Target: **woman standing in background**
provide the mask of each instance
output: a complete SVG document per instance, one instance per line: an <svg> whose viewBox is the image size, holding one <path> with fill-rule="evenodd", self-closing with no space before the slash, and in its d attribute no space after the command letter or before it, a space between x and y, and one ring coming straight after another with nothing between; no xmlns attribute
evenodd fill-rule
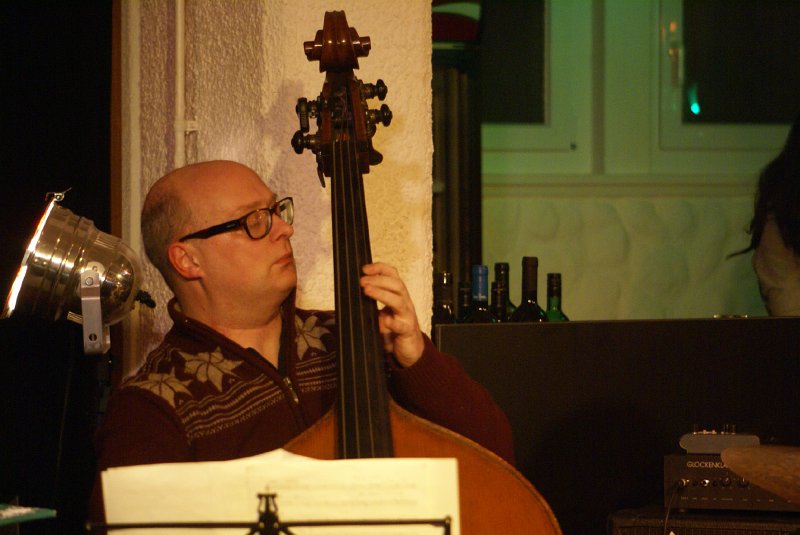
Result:
<svg viewBox="0 0 800 535"><path fill-rule="evenodd" d="M770 316L800 316L800 115L797 115L791 129L782 152L762 170L756 195L754 216L750 225L751 243L742 253L753 250L752 263L757 276L762 299Z"/></svg>

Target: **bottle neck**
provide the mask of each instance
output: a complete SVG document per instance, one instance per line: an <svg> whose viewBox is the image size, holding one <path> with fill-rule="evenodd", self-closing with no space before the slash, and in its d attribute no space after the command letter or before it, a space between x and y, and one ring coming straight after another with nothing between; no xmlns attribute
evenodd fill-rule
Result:
<svg viewBox="0 0 800 535"><path fill-rule="evenodd" d="M504 285L502 286L508 287L509 283L509 272L507 266L503 267L499 266L495 266L495 279L499 285Z"/></svg>
<svg viewBox="0 0 800 535"><path fill-rule="evenodd" d="M523 263L521 302L532 301L536 303L537 299L538 265L531 263Z"/></svg>
<svg viewBox="0 0 800 535"><path fill-rule="evenodd" d="M527 302L538 303L538 298L536 289L527 291L527 292L523 290L522 295L522 302Z"/></svg>
<svg viewBox="0 0 800 535"><path fill-rule="evenodd" d="M561 277L559 273L549 273L547 281L547 301L548 309L553 310L560 310L561 304Z"/></svg>
<svg viewBox="0 0 800 535"><path fill-rule="evenodd" d="M444 287L438 287L434 299L435 304L440 305L453 305L453 300L451 294L451 289Z"/></svg>
<svg viewBox="0 0 800 535"><path fill-rule="evenodd" d="M434 302L438 304L452 304L453 300L453 290L451 274L447 271L443 271L434 273Z"/></svg>
<svg viewBox="0 0 800 535"><path fill-rule="evenodd" d="M548 293L547 298L548 306L550 306L550 303L553 302L560 304L561 298L561 291L560 286L551 283L548 287Z"/></svg>
<svg viewBox="0 0 800 535"><path fill-rule="evenodd" d="M477 307L488 303L489 296L488 293L488 279L485 273L473 273L473 277L471 289L471 295L473 306Z"/></svg>
<svg viewBox="0 0 800 535"><path fill-rule="evenodd" d="M508 314L508 302L507 287L500 285L499 282L492 282L492 290L491 311L498 321L506 321Z"/></svg>

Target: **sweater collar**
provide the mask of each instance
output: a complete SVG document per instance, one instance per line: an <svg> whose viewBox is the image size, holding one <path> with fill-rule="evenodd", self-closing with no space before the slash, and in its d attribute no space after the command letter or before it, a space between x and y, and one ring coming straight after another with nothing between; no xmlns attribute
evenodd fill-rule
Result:
<svg viewBox="0 0 800 535"><path fill-rule="evenodd" d="M192 336L201 338L209 344L219 345L222 341L240 350L245 349L237 343L206 324L190 317L183 312L176 298L172 296L167 305L168 313L173 322L173 330L190 332ZM296 290L293 290L282 304L280 313L282 322L281 339L281 348L285 357L292 358L295 350L294 345L290 342L296 338L296 327L294 319L296 308Z"/></svg>

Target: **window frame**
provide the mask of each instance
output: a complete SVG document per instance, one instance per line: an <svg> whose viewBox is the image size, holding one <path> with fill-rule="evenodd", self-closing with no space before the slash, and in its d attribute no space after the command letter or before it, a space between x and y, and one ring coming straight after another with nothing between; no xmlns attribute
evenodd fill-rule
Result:
<svg viewBox="0 0 800 535"><path fill-rule="evenodd" d="M538 173L558 172L581 173L589 172L591 164L591 110L592 88L591 64L592 36L592 4L583 0L548 0L545 4L545 113L545 122L541 124L510 124L484 123L481 128L482 146L482 169L484 177L495 175L529 174L531 169ZM554 70L553 65L568 66Z"/></svg>

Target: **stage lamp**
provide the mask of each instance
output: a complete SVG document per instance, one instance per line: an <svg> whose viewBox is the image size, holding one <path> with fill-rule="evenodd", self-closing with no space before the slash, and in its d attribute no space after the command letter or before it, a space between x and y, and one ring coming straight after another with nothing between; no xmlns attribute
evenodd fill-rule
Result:
<svg viewBox="0 0 800 535"><path fill-rule="evenodd" d="M88 354L104 354L110 347L109 326L121 320L132 311L136 300L155 306L147 293L140 290L141 266L138 255L119 238L97 230L92 221L77 215L58 204L63 199L66 192L48 194L49 202L23 257L19 271L8 294L2 317L6 318L17 312L55 321L63 317L82 325L84 352Z"/></svg>

